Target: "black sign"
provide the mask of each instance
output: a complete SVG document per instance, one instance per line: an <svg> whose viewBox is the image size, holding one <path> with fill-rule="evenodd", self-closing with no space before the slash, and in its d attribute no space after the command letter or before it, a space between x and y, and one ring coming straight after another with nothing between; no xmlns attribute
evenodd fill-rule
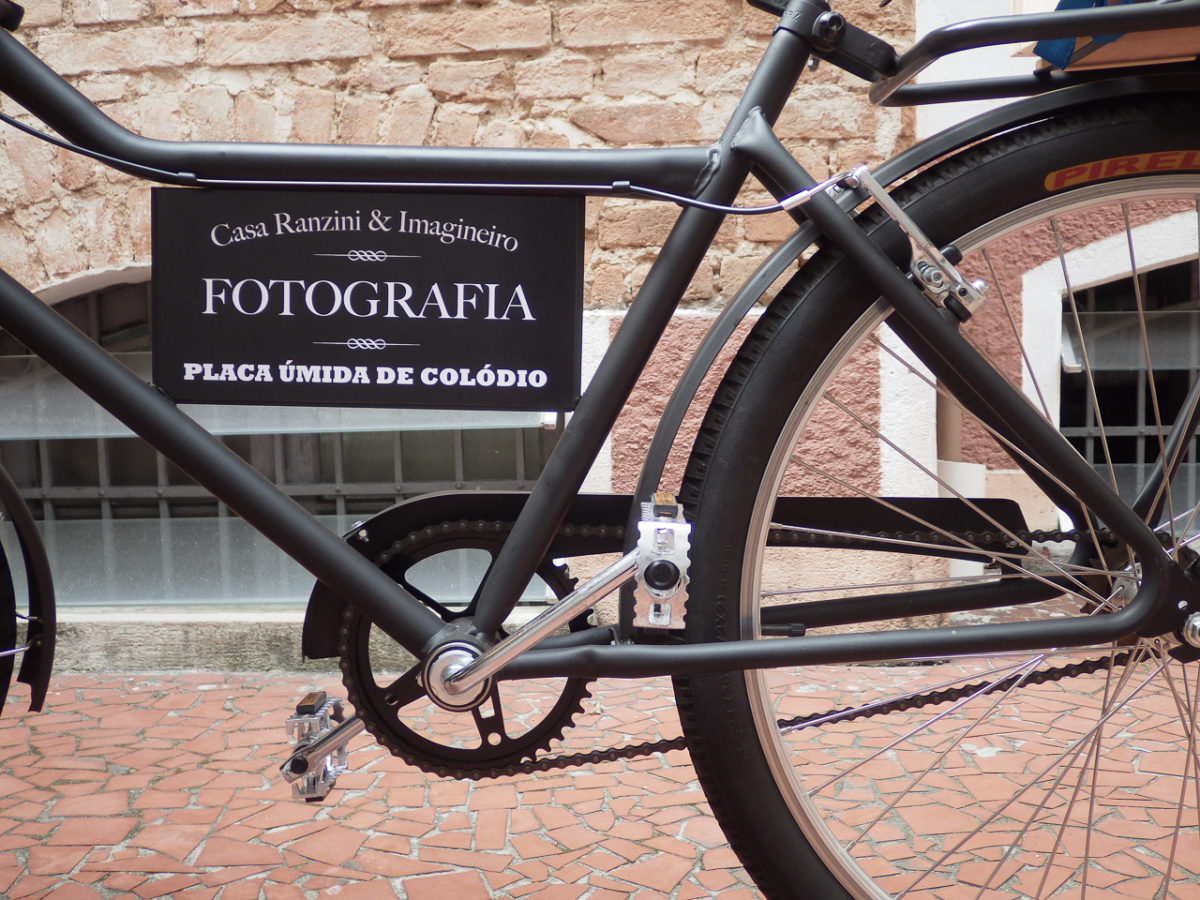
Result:
<svg viewBox="0 0 1200 900"><path fill-rule="evenodd" d="M583 215L582 197L155 189L153 200L152 348L154 382L176 401L237 404L281 404L466 409L562 410L574 407L580 388Z"/></svg>

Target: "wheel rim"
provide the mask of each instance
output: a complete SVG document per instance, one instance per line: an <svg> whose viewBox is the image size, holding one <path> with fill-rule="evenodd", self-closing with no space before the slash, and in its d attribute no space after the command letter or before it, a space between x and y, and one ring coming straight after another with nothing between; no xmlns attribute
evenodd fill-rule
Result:
<svg viewBox="0 0 1200 900"><path fill-rule="evenodd" d="M1179 641L1165 635L1123 646L1012 656L746 673L746 683L761 747L795 820L828 867L853 897L1198 897L1197 732L1200 663L1182 663L1167 654ZM966 253L963 269L992 283L993 324L972 322L1015 338L1007 351L985 333L981 348L1010 371L1035 404L1057 416L1066 379L1046 378L1048 349L1038 345L1037 277L1061 289L1063 331L1084 357L1084 377L1096 418L1103 419L1106 369L1086 358L1096 322L1080 312L1079 294L1112 262L1112 248L1127 243L1125 267L1142 276L1182 239L1194 269L1200 230L1200 179L1170 176L1131 187L1107 183L1033 205L977 230L955 243ZM854 408L853 399L880 393L861 389L860 357L872 361L878 382L926 379L919 405L950 419L944 398L890 335L876 336L885 311L879 303L841 341L798 404L774 450L756 500L743 571L741 633L761 638L761 609L776 603L838 596L839 582L821 585L808 574L846 564L865 570L846 550L782 551L766 546L777 493L900 494L882 487L927 481L960 497L967 496L923 461L909 436L897 441L884 427L887 412ZM995 573L909 553L870 555L876 593L996 580ZM1137 571L1121 564L1099 573L1073 559L1050 559L1037 575L1072 579L1067 611L1098 611L1125 603ZM1197 531L1194 489L1185 506L1172 499L1161 503L1171 553L1188 553ZM855 428L877 445L874 470L858 472L840 462L853 455ZM1024 261L1018 293L998 251L1014 246L1047 248ZM989 453L972 432L965 461L969 475L991 477ZM988 615L1062 616L1065 604L1058 600ZM927 694L954 690L953 699L918 709L900 709L909 693ZM833 436L839 462L830 463L829 443L796 446L806 426ZM847 708L862 713L784 729L779 723ZM1098 442L1117 448L1129 429L1100 421ZM1152 360L1147 373L1150 418L1160 420L1167 403L1156 395ZM989 562L1024 570L1038 545ZM1081 244L1080 227L1099 215L1110 224ZM1123 487L1126 474L1110 451L1102 466ZM1142 336L1152 311L1137 297ZM1012 356L1018 339L1032 335L1032 350ZM1160 441L1169 421L1155 421L1151 442ZM1101 662L1086 674L1074 666L1084 658Z"/></svg>

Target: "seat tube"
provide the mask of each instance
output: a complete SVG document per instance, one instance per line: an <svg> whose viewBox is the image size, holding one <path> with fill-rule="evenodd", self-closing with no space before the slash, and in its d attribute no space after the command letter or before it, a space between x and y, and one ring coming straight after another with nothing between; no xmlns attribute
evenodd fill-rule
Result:
<svg viewBox="0 0 1200 900"><path fill-rule="evenodd" d="M713 240L724 214L689 206L680 215L533 490L482 586L473 628L485 643L495 635L546 552L572 501L671 318L678 303ZM735 137L752 114L774 123L803 72L809 55L808 36L817 17L829 8L823 0L793 0L776 30L744 94L714 151L717 159L707 172L697 199L723 205L731 204L751 171L751 161L732 150Z"/></svg>

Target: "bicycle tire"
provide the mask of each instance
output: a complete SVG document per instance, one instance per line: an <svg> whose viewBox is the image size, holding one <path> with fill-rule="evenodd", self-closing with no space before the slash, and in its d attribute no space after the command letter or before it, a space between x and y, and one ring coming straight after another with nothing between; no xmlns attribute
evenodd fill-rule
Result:
<svg viewBox="0 0 1200 900"><path fill-rule="evenodd" d="M729 841L764 893L773 898L1195 896L1199 865L1196 727L1200 665L1166 655L1179 641L1167 635L1121 645L1005 660L945 655L941 659L678 677L675 684L682 725L705 794ZM785 601L803 626L801 603L847 596L994 584L1002 572L1061 587L1053 598L998 610L942 614L932 625L1097 612L1121 604L1137 572L1115 551L1095 551L1097 536L1079 535L1013 458L1019 455L958 408L945 385L934 385L884 323L888 311L846 261L823 250L797 273L765 311L727 371L701 426L680 492L694 525L687 640L770 639L762 611ZM1030 383L1062 363L1048 322L1057 322L1067 349L1101 351L1096 313L1076 312L1097 271L1139 276L1185 258L1195 274L1200 230L1200 97L1181 95L1123 103L1040 123L988 140L938 163L897 189L896 198L939 246L954 243L966 254L960 269L991 284L987 303L962 329L1055 420L1081 404L1099 415L1127 406L1102 389L1137 366L1084 355L1083 380L1051 374L1040 398ZM1037 544L1024 534L1006 555L970 532L949 534L906 512L906 547L856 549L848 536L795 529L807 549L767 547L775 497L788 493L880 498L943 492L974 498L937 478L928 417L940 402L942 423L962 416L957 463L1020 496L1026 526L1041 525L1054 544ZM1143 393L1161 416L1168 400L1155 394L1186 376L1147 364ZM899 619L811 628L805 633L913 627ZM1127 424L1113 423L1091 440L1128 453ZM1133 320L1167 322L1135 288ZM1172 553L1182 553L1197 529L1165 528ZM805 716L837 712L827 725L802 725ZM876 210L861 216L872 232L886 227ZM1052 553L1032 575L1033 558L1064 545L1072 554ZM1167 518L1194 512L1194 493L1187 508L1164 508ZM947 562L947 543L974 559ZM878 519L895 519L895 505L885 500ZM1194 461L1177 470L1194 478Z"/></svg>

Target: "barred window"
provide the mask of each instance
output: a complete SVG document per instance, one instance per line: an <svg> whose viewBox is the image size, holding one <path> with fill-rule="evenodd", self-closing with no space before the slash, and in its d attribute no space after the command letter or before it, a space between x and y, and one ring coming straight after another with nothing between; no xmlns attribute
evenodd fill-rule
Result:
<svg viewBox="0 0 1200 900"><path fill-rule="evenodd" d="M1182 407L1192 384L1200 374L1200 294L1197 262L1192 260L1082 290L1063 300L1063 365L1060 412L1063 433L1100 473L1108 478L1110 466L1121 496L1132 501L1159 453L1160 421L1167 429ZM1173 488L1172 503L1177 510L1193 508L1197 501L1198 458L1195 438L1188 447ZM1094 395L1085 373L1090 366L1095 384Z"/></svg>
<svg viewBox="0 0 1200 900"><path fill-rule="evenodd" d="M128 431L9 336L0 334L0 390L5 396L6 424L0 443L0 458L42 525L62 604L261 601L294 601L306 597L312 579L147 444ZM233 451L339 534L393 503L430 491L476 488L494 490L526 490L538 476L561 428L561 416L548 424L540 414L197 406L186 409ZM57 310L138 374L149 380L149 284L122 284L61 302ZM162 560L145 551L147 540L162 548Z"/></svg>

